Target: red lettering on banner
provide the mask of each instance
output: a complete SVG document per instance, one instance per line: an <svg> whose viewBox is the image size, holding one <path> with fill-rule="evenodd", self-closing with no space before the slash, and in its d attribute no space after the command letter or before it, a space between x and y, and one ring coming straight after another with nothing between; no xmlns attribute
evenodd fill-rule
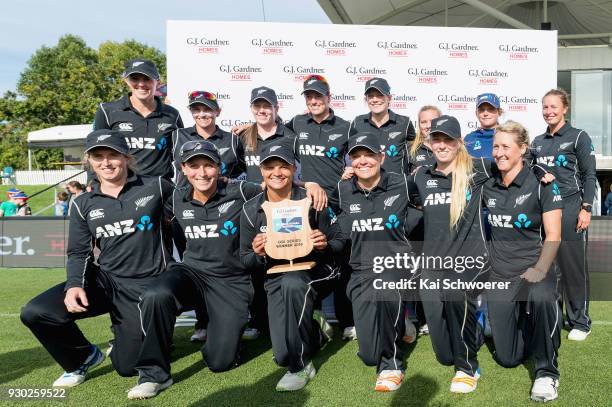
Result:
<svg viewBox="0 0 612 407"><path fill-rule="evenodd" d="M466 110L468 109L468 105L464 103L449 103L448 105L448 109L451 110Z"/></svg>
<svg viewBox="0 0 612 407"><path fill-rule="evenodd" d="M510 104L512 105L508 105L509 112L510 111L517 111L526 112L527 110L527 105L525 104Z"/></svg>
<svg viewBox="0 0 612 407"><path fill-rule="evenodd" d="M198 49L198 53L213 54L218 54L219 52L219 48L215 47L199 47Z"/></svg>
<svg viewBox="0 0 612 407"><path fill-rule="evenodd" d="M420 83L426 83L433 84L438 83L438 79L437 77L429 76L421 76L423 77L418 77L417 82Z"/></svg>
<svg viewBox="0 0 612 407"><path fill-rule="evenodd" d="M468 58L468 54L467 52L463 52L451 51L449 53L449 58Z"/></svg>
<svg viewBox="0 0 612 407"><path fill-rule="evenodd" d="M299 82L303 82L307 79L306 78L310 76L310 74L299 74L294 76L294 81Z"/></svg>
<svg viewBox="0 0 612 407"><path fill-rule="evenodd" d="M345 109L346 107L346 106L345 102L341 101L333 101L329 104L335 109Z"/></svg>
<svg viewBox="0 0 612 407"><path fill-rule="evenodd" d="M403 50L393 50L393 49L388 51L388 56L393 57L407 57L408 55L407 51Z"/></svg>
<svg viewBox="0 0 612 407"><path fill-rule="evenodd" d="M65 256L65 242L63 234L50 234L43 236L48 239L49 243L49 252L43 254L44 256L49 257L60 257Z"/></svg>
<svg viewBox="0 0 612 407"><path fill-rule="evenodd" d="M528 54L526 53L520 53L512 52L510 53L509 54L509 58L512 60L527 60L528 58Z"/></svg>
<svg viewBox="0 0 612 407"><path fill-rule="evenodd" d="M483 85L498 85L498 81L497 78L480 78L479 83Z"/></svg>
<svg viewBox="0 0 612 407"><path fill-rule="evenodd" d="M240 74L236 73L231 75L231 81L252 81L252 79L251 74Z"/></svg>
<svg viewBox="0 0 612 407"><path fill-rule="evenodd" d="M345 56L346 54L346 50L344 49L340 49L328 48L330 49L326 49L326 55L335 56Z"/></svg>
<svg viewBox="0 0 612 407"><path fill-rule="evenodd" d="M395 109L407 109L407 103L405 102L391 102L390 104L390 108Z"/></svg>
<svg viewBox="0 0 612 407"><path fill-rule="evenodd" d="M278 104L279 108L284 108L285 106L284 101L280 100L279 102L278 100Z"/></svg>
<svg viewBox="0 0 612 407"><path fill-rule="evenodd" d="M283 49L281 48L263 48L262 50L263 54L274 55L282 55L283 53Z"/></svg>
<svg viewBox="0 0 612 407"><path fill-rule="evenodd" d="M361 76L357 76L356 79L359 82L366 82L371 79L375 77L373 76L359 75Z"/></svg>

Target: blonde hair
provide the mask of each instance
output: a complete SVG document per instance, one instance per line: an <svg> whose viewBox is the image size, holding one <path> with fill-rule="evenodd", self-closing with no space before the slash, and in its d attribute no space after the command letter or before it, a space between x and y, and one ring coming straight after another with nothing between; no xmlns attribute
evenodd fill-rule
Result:
<svg viewBox="0 0 612 407"><path fill-rule="evenodd" d="M558 96L561 100L564 107L569 108L569 96L567 92L562 88L558 87L559 88L552 89L545 93L545 94L542 98L542 103L544 99L544 98L548 96Z"/></svg>
<svg viewBox="0 0 612 407"><path fill-rule="evenodd" d="M128 169L137 174L139 170L134 156L130 154L128 154L123 156L127 158L127 165ZM88 152L86 152L83 157L82 162L83 168L86 170L94 172L90 164L89 163L90 156Z"/></svg>
<svg viewBox="0 0 612 407"><path fill-rule="evenodd" d="M424 144L425 140L425 135L421 133L420 128L420 114L426 111L432 110L436 112L440 117L442 114L441 110L437 107L432 105L424 105L419 111L417 117L417 130L415 138L412 143L409 152L410 158L416 158L416 153L419 147Z"/></svg>
<svg viewBox="0 0 612 407"><path fill-rule="evenodd" d="M529 146L530 142L527 129L521 124L511 120L509 120L504 123L498 126L495 130L495 135L502 132L512 135L515 143L519 146L523 146L524 145Z"/></svg>
<svg viewBox="0 0 612 407"><path fill-rule="evenodd" d="M257 148L258 132L257 123L255 122L241 133L240 134L241 139L246 151L255 152ZM273 113L276 124L282 123L282 119L280 117L278 113L278 105L272 105Z"/></svg>
<svg viewBox="0 0 612 407"><path fill-rule="evenodd" d="M455 168L453 171L451 193L450 216L450 221L449 226L451 230L456 228L462 217L467 204L466 195L471 182L473 171L473 161L466 148L462 140L460 140L456 158L455 159Z"/></svg>

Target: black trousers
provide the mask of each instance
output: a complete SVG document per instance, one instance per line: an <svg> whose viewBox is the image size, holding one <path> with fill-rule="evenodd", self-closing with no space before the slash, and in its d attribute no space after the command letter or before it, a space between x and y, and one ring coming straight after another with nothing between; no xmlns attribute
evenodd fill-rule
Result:
<svg viewBox="0 0 612 407"><path fill-rule="evenodd" d="M562 221L562 241L557 256L557 262L561 271L561 279L568 326L587 332L591 330L591 320L589 316L589 275L586 255L587 237L587 232L576 232L576 225L582 202L580 194L576 194L563 198L564 207Z"/></svg>
<svg viewBox="0 0 612 407"><path fill-rule="evenodd" d="M65 293L64 291L65 283L58 284L34 298L24 306L21 312L21 320L33 333L44 347L64 370L68 372L74 371L82 365L91 351L91 344L84 336L74 321L109 313L112 321L111 329L114 335L113 351L110 356L114 369L122 376L132 376L136 374L135 366L144 335L142 330L138 305L139 297L156 277L133 279L110 276L98 270L86 283L85 288L89 304L87 311L80 313L69 313L64 304Z"/></svg>
<svg viewBox="0 0 612 407"><path fill-rule="evenodd" d="M527 357L533 357L535 366L535 377L550 377L559 378L557 357L560 344L560 333L562 326L562 317L558 301L559 297L558 293L559 277L554 264L546 278L538 283L531 283L519 278L508 280L491 274L490 281L510 281L509 290L487 290L489 316L495 348L494 357L499 364L508 368L514 367L522 363Z"/></svg>
<svg viewBox="0 0 612 407"><path fill-rule="evenodd" d="M351 273L351 268L345 263L340 266L340 272L335 282L333 293L334 293L334 303L335 315L338 321L340 328L343 329L352 326L355 324L353 316L352 304L347 294L347 288ZM346 261L348 261L347 257Z"/></svg>
<svg viewBox="0 0 612 407"><path fill-rule="evenodd" d="M383 370L404 370L402 340L405 328L403 299L400 291L395 289L379 290L374 287L375 278L386 282L397 281L407 275L386 271L380 274L369 273L352 273L346 292L353 303L353 313L359 348L358 355L367 366L376 366L378 374Z"/></svg>
<svg viewBox="0 0 612 407"><path fill-rule="evenodd" d="M228 370L237 365L241 335L248 320L248 307L253 295L253 291L249 276L214 277L194 270L184 264L172 264L168 270L149 287L143 295L140 305L142 313L142 324L145 336L136 367L139 373L139 382L163 382L169 379L171 374L170 357L172 340L176 318L183 311L193 309L195 305L204 302L208 313L208 338L202 349L203 357L209 369L216 372Z"/></svg>
<svg viewBox="0 0 612 407"><path fill-rule="evenodd" d="M437 359L441 364L449 366L453 365L456 371L460 370L473 376L478 368L477 352L481 344L480 333L476 315L477 303L477 293L460 290L443 289L442 284L439 289L420 289L420 293L432 343L433 349ZM453 272L423 271L420 278L432 281L448 278L454 279L457 275Z"/></svg>
<svg viewBox="0 0 612 407"><path fill-rule="evenodd" d="M270 275L266 275L265 286L267 297L269 325L272 347L275 362L280 366L287 367L291 373L295 373L303 369L318 351L324 342L321 333L320 326L313 319L313 312L317 298L323 298L329 294L333 288L336 271L326 266L318 266L310 270L302 270Z"/></svg>

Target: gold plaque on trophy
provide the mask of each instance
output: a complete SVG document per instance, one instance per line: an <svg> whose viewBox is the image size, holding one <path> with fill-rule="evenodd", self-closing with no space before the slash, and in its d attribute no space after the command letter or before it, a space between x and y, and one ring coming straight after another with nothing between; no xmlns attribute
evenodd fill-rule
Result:
<svg viewBox="0 0 612 407"><path fill-rule="evenodd" d="M280 260L288 260L289 264L273 266L266 273L270 274L311 269L317 264L313 261L294 263L294 259L307 256L313 249L313 244L310 235L312 231L309 222L308 214L310 206L310 200L306 198L298 201L285 200L278 202L265 201L262 206L267 219L265 251L269 257Z"/></svg>

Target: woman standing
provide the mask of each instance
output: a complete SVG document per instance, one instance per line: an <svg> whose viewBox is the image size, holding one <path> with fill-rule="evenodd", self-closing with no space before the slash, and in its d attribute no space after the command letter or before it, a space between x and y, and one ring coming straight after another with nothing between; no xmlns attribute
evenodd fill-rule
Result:
<svg viewBox="0 0 612 407"><path fill-rule="evenodd" d="M429 136L431 128L431 121L443 114L437 106L427 105L420 108L418 115L418 123L419 129L415 137L414 141L411 142L408 149L408 156L406 162L405 174L410 174L419 166L425 165L428 166L435 163L435 157L431 148Z"/></svg>

